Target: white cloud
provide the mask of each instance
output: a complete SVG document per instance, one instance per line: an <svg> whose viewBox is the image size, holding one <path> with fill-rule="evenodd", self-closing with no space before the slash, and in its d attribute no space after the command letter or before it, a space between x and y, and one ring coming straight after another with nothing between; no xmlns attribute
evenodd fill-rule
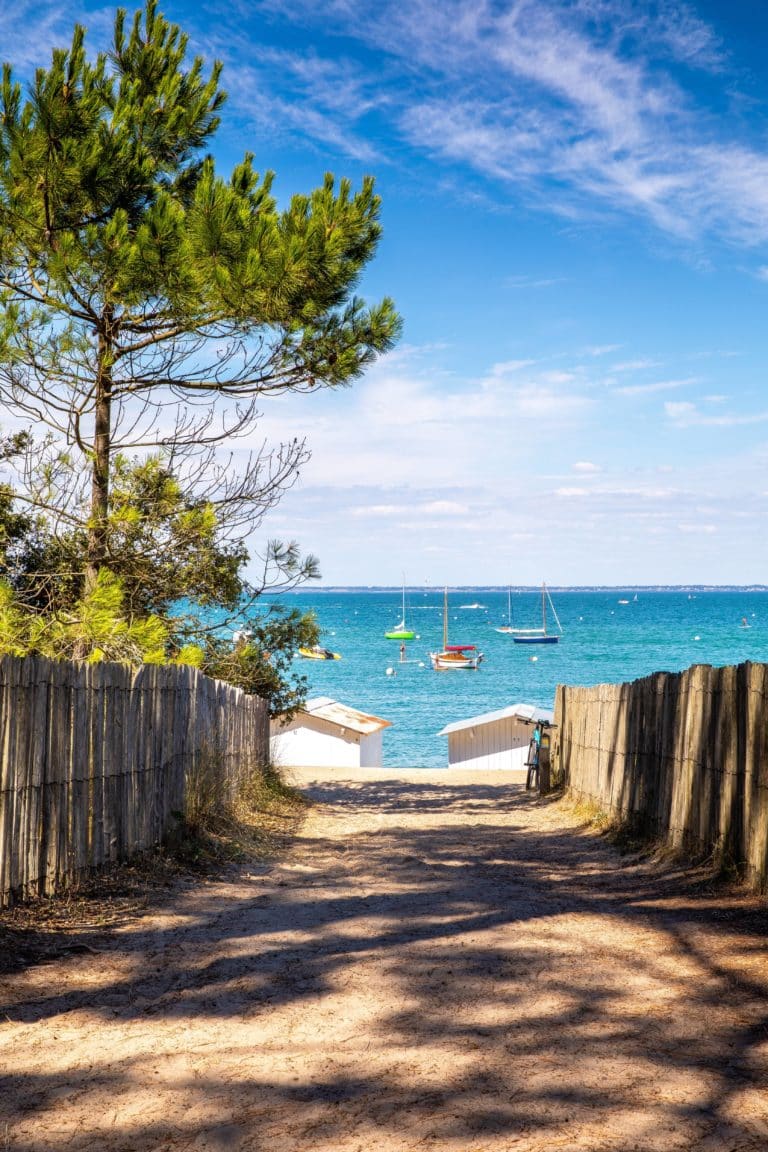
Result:
<svg viewBox="0 0 768 1152"><path fill-rule="evenodd" d="M330 0L319 9L313 0L297 0L289 9L278 0L262 0L261 7L311 27L315 21L384 55L387 67L369 83L363 74L363 61L340 60L341 79L327 61L298 52L272 73L279 85L296 84L303 112L315 112L317 128L308 116L305 129L361 149L371 135L361 130L361 118L374 106L414 148L473 170L513 190L522 187L547 208L571 217L603 209L640 214L664 231L687 239L711 230L742 244L768 239L768 162L762 141L752 143L738 120L716 117L689 79L694 68L704 72L729 96L733 85L728 59L714 31L690 5L661 0L652 6L638 0L516 0L500 6L485 0L414 0L406 5L384 0L376 5ZM510 287L545 287L556 281L549 277L511 278Z"/></svg>
<svg viewBox="0 0 768 1152"><path fill-rule="evenodd" d="M225 58L225 82L237 115L274 134L290 133L364 162L396 163L402 141L483 174L510 190L523 188L549 210L573 217L603 209L640 214L668 233L689 238L710 230L747 245L768 239L768 158L762 140L751 141L740 120L717 117L688 82L691 69L704 70L726 96L734 82L717 36L691 5L660 0L651 7L640 0L515 0L500 6L488 0L413 0L409 3L331 0L319 7L314 0L268 0L247 4L232 0L208 27L189 22L194 47ZM49 44L68 42L74 18L84 19L94 43L105 44L113 13L20 0L0 16L4 55L26 68L49 58ZM317 25L331 44L278 48L258 40L258 23L243 19L255 13L297 23L306 35ZM509 278L508 287L548 287L561 279L547 275ZM375 134L377 116L384 127L381 140L399 132L400 140L384 148Z"/></svg>
<svg viewBox="0 0 768 1152"><path fill-rule="evenodd" d="M615 364L611 366L610 371L616 373L633 372L645 370L651 368L658 367L659 362L649 358L639 358L637 359Z"/></svg>
<svg viewBox="0 0 768 1152"><path fill-rule="evenodd" d="M549 385L559 385L571 383L575 378L574 373L555 370L551 370L542 372L541 378L543 382Z"/></svg>
<svg viewBox="0 0 768 1152"><path fill-rule="evenodd" d="M443 500L439 501L431 501L420 506L420 510L428 515L446 516L467 515L469 510L467 505L456 502Z"/></svg>
<svg viewBox="0 0 768 1152"><path fill-rule="evenodd" d="M601 470L600 466L588 461L579 461L573 464L573 471L584 474L595 473L599 473Z"/></svg>
<svg viewBox="0 0 768 1152"><path fill-rule="evenodd" d="M502 379L508 375L516 373L533 365L537 362L529 358L499 362L493 365L490 371L488 379L493 380Z"/></svg>
<svg viewBox="0 0 768 1152"><path fill-rule="evenodd" d="M679 389L698 383L698 378L689 377L681 379L664 380L641 384L619 386L612 389L615 394L624 396L648 394Z"/></svg>
<svg viewBox="0 0 768 1152"><path fill-rule="evenodd" d="M619 350L620 345L616 344L606 344L590 346L582 350L580 354L592 357L597 358L610 354Z"/></svg>
<svg viewBox="0 0 768 1152"><path fill-rule="evenodd" d="M744 426L765 423L768 419L768 410L754 413L739 413L735 412L711 415L701 412L696 404L689 402L670 402L664 403L664 409L668 419L678 427L727 427ZM719 403L723 398L718 398Z"/></svg>

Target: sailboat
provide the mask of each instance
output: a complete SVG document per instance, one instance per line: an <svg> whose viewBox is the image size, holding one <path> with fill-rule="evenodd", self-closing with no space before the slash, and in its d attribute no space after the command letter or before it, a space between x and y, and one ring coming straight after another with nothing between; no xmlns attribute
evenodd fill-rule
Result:
<svg viewBox="0 0 768 1152"><path fill-rule="evenodd" d="M508 588L508 611L507 616L508 624L500 626L495 629L496 632L507 634L513 634L517 631L512 624L511 593L511 588Z"/></svg>
<svg viewBox="0 0 768 1152"><path fill-rule="evenodd" d="M545 584L543 582L541 595L542 605L542 624L540 628L524 629L512 629L514 644L556 644L559 640L559 635L547 632L546 606L548 601L560 633L563 631L552 601Z"/></svg>
<svg viewBox="0 0 768 1152"><path fill-rule="evenodd" d="M476 670L483 659L483 654L477 651L476 645L449 645L448 640L448 600L446 587L444 594L443 623L443 646L441 651L430 653L430 660L435 670L461 669Z"/></svg>
<svg viewBox="0 0 768 1152"><path fill-rule="evenodd" d="M395 629L385 632L385 638L399 640L408 640L413 639L415 634L413 630L408 628L406 622L405 591L405 580L403 577L402 602L402 613L401 622L397 625Z"/></svg>

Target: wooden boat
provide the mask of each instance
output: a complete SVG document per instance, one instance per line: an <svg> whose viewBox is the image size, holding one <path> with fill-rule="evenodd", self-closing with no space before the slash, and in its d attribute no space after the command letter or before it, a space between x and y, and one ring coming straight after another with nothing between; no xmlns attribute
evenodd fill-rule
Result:
<svg viewBox="0 0 768 1152"><path fill-rule="evenodd" d="M413 630L408 628L406 622L405 589L405 580L403 580L402 601L402 613L401 622L397 625L395 629L385 632L385 639L406 640L413 639L415 634Z"/></svg>
<svg viewBox="0 0 768 1152"><path fill-rule="evenodd" d="M310 648L299 648L298 652L300 656L307 659L320 660L341 660L341 655L319 645L316 645Z"/></svg>
<svg viewBox="0 0 768 1152"><path fill-rule="evenodd" d="M476 670L483 659L483 654L477 650L475 645L453 645L448 643L448 611L447 588L444 593L443 624L443 646L441 651L429 653L433 669L438 670L463 669Z"/></svg>
<svg viewBox="0 0 768 1152"><path fill-rule="evenodd" d="M548 600L560 633L563 631L545 584L542 584L542 624L541 628L523 629L515 629L512 634L514 644L556 644L559 640L559 635L547 632L546 604Z"/></svg>

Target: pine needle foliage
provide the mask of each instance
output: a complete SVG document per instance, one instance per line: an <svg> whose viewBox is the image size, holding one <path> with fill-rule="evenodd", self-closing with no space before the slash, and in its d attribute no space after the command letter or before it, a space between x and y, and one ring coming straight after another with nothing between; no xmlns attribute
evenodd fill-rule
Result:
<svg viewBox="0 0 768 1152"><path fill-rule="evenodd" d="M70 46L54 50L48 68L39 68L26 96L6 63L0 86L0 396L16 414L46 428L89 480L88 515L84 525L87 583L93 588L101 568L109 568L111 499L118 455L162 449L171 452L176 475L195 452L252 432L259 400L268 394L347 385L396 340L401 324L391 299L367 306L354 292L380 240L380 202L369 177L356 192L348 180L326 175L319 187L279 208L272 194L273 174L258 172L248 151L227 177L219 174L209 150L225 103L220 64L188 58L187 36L149 1L131 17L117 11L111 50L88 57L85 28L76 25ZM216 508L236 507L239 526L252 527L289 484L307 455L302 441L251 458L235 483L225 468L216 474ZM61 492L49 496L49 507L62 516L68 503Z"/></svg>

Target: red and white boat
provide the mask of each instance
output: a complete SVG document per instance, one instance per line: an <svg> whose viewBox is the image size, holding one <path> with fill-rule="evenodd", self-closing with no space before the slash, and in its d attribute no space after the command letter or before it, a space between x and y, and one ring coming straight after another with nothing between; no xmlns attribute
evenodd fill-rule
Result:
<svg viewBox="0 0 768 1152"><path fill-rule="evenodd" d="M429 653L433 669L438 670L463 669L476 670L483 659L483 654L477 650L476 645L457 645L448 643L448 611L447 588L444 593L443 626L443 645L442 650Z"/></svg>

